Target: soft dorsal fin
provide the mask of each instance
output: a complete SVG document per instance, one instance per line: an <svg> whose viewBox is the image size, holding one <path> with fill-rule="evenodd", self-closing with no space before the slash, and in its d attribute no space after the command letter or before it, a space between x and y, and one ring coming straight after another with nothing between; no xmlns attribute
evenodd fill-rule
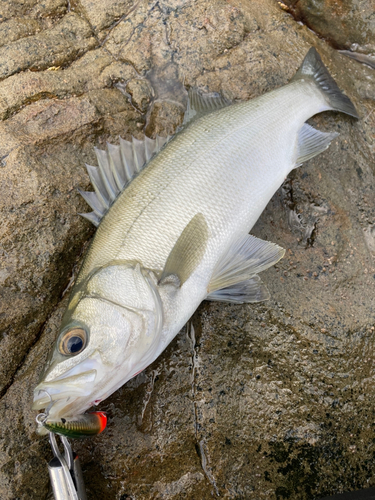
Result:
<svg viewBox="0 0 375 500"><path fill-rule="evenodd" d="M234 242L215 267L208 289L208 293L207 300L225 301L239 303L247 303L263 301L269 299L269 293L257 274L262 271L273 265L284 256L285 250L274 243L262 240L250 235L242 236Z"/></svg>
<svg viewBox="0 0 375 500"><path fill-rule="evenodd" d="M170 282L181 287L194 271L201 261L205 252L209 235L209 230L204 215L198 212L190 221L182 232L170 253L167 260L160 280L160 284Z"/></svg>
<svg viewBox="0 0 375 500"><path fill-rule="evenodd" d="M233 102L218 93L211 93L204 95L200 93L197 89L190 88L188 92L188 97L187 108L184 117L183 125L185 125L194 119L214 111L218 110L231 104Z"/></svg>
<svg viewBox="0 0 375 500"><path fill-rule="evenodd" d="M107 151L102 150L95 148L98 163L98 167L87 165L86 166L90 179L95 191L93 192L87 192L78 188L78 190L85 200L92 208L94 212L83 214L79 214L89 220L96 226L98 226L102 218L108 210L117 197L123 190L140 171L145 168L151 158L159 152L166 143L170 140L169 136L165 138L158 136L154 140L145 136L143 140L139 140L132 137L132 141L127 141L120 138L120 145L114 145L107 143Z"/></svg>

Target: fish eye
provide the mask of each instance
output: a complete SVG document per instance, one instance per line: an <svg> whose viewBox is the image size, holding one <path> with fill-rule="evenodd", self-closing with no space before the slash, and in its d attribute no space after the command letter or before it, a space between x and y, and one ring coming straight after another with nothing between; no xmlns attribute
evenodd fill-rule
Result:
<svg viewBox="0 0 375 500"><path fill-rule="evenodd" d="M87 341L87 335L86 331L82 328L76 328L69 330L64 333L61 338L59 344L59 350L61 354L70 356L79 354L86 347Z"/></svg>

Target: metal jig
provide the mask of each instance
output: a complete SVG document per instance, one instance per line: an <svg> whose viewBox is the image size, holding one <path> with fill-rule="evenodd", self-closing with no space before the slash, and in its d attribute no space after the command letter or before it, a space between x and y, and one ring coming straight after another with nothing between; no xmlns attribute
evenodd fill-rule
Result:
<svg viewBox="0 0 375 500"><path fill-rule="evenodd" d="M48 469L55 500L87 500L80 462L77 454L74 453L67 438L63 436L59 436L64 448L64 455L62 455L58 447L55 433L49 432L49 438L54 457L48 464Z"/></svg>

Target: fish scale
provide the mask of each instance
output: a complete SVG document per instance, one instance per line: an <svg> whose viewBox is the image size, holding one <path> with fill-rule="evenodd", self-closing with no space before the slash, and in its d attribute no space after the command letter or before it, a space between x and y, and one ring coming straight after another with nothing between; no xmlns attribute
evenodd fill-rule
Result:
<svg viewBox="0 0 375 500"><path fill-rule="evenodd" d="M204 97L191 91L184 123L188 125L164 146L162 139L126 142L120 139L120 146L109 145L108 152L97 150L99 168L87 167L96 193L82 193L94 210L87 218L99 226L71 293L58 338L35 393L34 408L41 408L48 401L51 420L69 416L74 417L108 396L132 377L147 367L166 347L204 299L244 303L266 300L270 294L257 274L274 264L283 256L284 250L273 243L259 240L248 234L266 205L292 169L326 149L337 134L319 132L304 122L314 114L331 109L357 117L353 104L338 88L315 50L311 49L291 83L253 100L228 106L224 98ZM70 345L74 345L74 352L66 352Z"/></svg>
<svg viewBox="0 0 375 500"><path fill-rule="evenodd" d="M142 199L139 207L135 205L130 193L124 192L114 206L103 230L112 235L116 224L123 237L114 246L116 253L112 258L135 259L152 269L162 269L167 257L183 228L197 212L203 213L213 234L221 235L222 245L217 236L207 250L208 269L220 255L222 248L231 236L226 229L230 220L230 232L237 233L248 231L258 218L270 196L281 184L287 173L284 163L289 167L293 162L292 156L296 138L296 132L311 113L302 105L288 112L290 100L285 99L277 109L277 123L275 123L273 102L265 104L269 111L251 102L229 107L214 115L207 124L207 118L198 125L177 137L175 151L170 151L173 143L148 166L153 172L147 170L135 180L132 187L134 191L144 193L146 183L152 185L150 199ZM266 144L279 128L280 115L287 118L289 125L284 134L279 134L279 142L293 146L283 150L284 158L280 158L275 172L274 152ZM188 165L180 155L181 146L185 141L191 144L192 154L183 147L189 157L193 156ZM322 108L321 96L316 91L315 100L309 107ZM272 173L272 183L262 182L268 166ZM158 191L150 178L153 173L164 188ZM255 122L262 132L254 134L252 129ZM211 137L206 138L203 133L204 129L211 129ZM283 88L283 92L288 95L292 91L294 96L297 91ZM263 170L252 168L252 164L261 165ZM294 119L294 127L290 126L289 118ZM305 88L300 88L298 92L305 95ZM229 163L235 157L235 165ZM241 130L237 125L241 119ZM93 266L99 265L94 259ZM273 147L280 148L277 142ZM167 223L168 231L164 230Z"/></svg>
<svg viewBox="0 0 375 500"><path fill-rule="evenodd" d="M279 101L278 95L264 106L252 101L224 109L183 132L163 150L120 196L99 228L95 239L96 249L93 245L78 280L83 278L95 267L102 265L113 258L136 259L152 269L162 269L164 262L179 234L194 214L203 210L206 216L212 218L213 232L218 231L217 225L223 218L227 221L228 206L241 195L243 208L236 208L232 217L233 222L240 220L242 210L246 212L243 218L243 226L237 230L248 231L264 208L259 202L259 198L266 199L267 195L257 181L259 174L263 179L264 171L251 169L251 163L266 166L270 161L274 167L273 154L264 146L279 128L280 117L293 114L295 128L288 128L282 142L294 146L296 131L312 113L309 108L321 109L322 99L320 92L310 92L315 99L306 109L302 98L300 107L293 106L293 113L289 111L292 99L286 99L280 103L276 110L273 103ZM285 169L279 167L279 172L272 172L274 178L271 186L264 186L273 193L279 186L287 173ZM236 158L234 183L229 185L228 164L233 157ZM275 93L292 94L294 102L298 98L296 90L283 88ZM254 138L253 123L258 125L263 135ZM292 161L290 151L286 150L284 162L290 165ZM255 182L259 186L255 200L252 186ZM263 158L253 147L255 138L256 148L263 151ZM242 163L233 149L241 151ZM303 87L298 90L302 97L307 93ZM249 193L244 192L244 183L249 185ZM218 209L218 203L223 207L223 216ZM165 224L171 223L168 228L169 232L165 232ZM102 252L102 245L106 246L106 252ZM238 122L243 131L240 135ZM220 254L219 246L215 254ZM208 206L215 200L215 205Z"/></svg>

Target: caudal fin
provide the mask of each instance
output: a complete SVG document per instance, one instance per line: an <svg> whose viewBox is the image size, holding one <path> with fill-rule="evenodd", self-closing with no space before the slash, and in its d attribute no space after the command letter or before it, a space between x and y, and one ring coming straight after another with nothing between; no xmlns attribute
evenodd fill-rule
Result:
<svg viewBox="0 0 375 500"><path fill-rule="evenodd" d="M313 46L308 52L301 66L292 80L293 81L304 79L311 79L319 88L323 94L331 109L345 113L359 119L359 116L353 104L349 98L341 92L341 91L323 63L320 56Z"/></svg>

